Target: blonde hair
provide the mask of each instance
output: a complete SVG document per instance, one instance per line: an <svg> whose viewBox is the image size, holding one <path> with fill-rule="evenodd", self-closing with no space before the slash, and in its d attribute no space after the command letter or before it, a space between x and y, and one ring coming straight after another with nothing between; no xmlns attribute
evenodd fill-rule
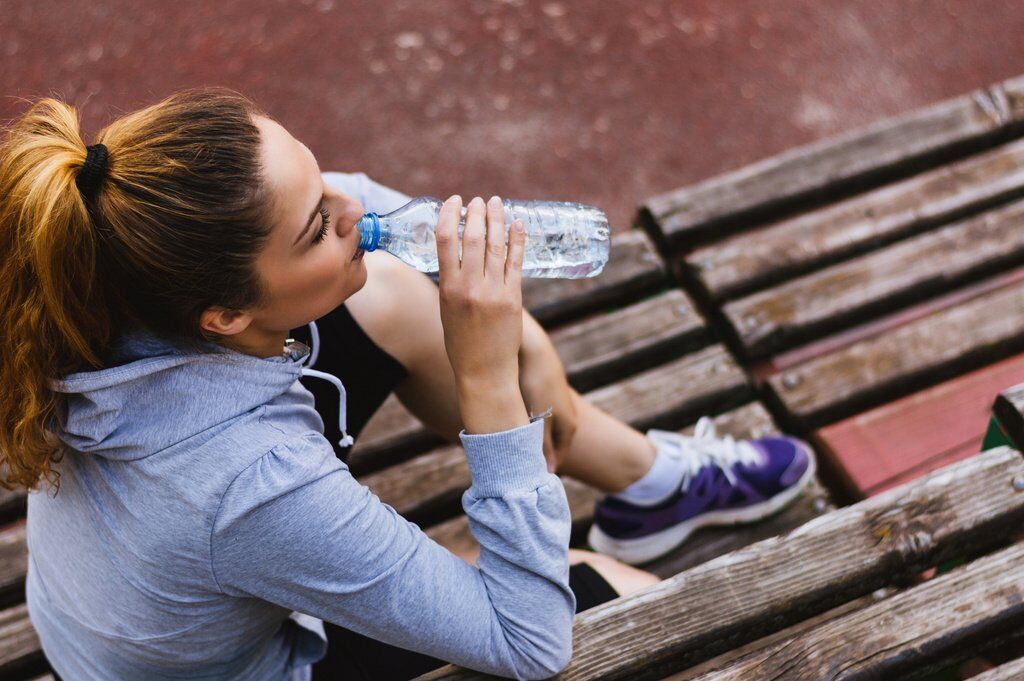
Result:
<svg viewBox="0 0 1024 681"><path fill-rule="evenodd" d="M191 343L213 339L198 326L201 312L213 304L237 310L257 305L265 295L253 262L269 236L268 204L260 161L260 135L253 116L266 115L244 96L221 87L187 90L113 121L96 136L109 150L108 165L92 198L86 201L75 182L88 154L75 108L54 98L41 99L8 127L0 149L0 430L1 486L30 488L44 478L57 487L60 481L52 466L63 453L52 428L59 411L58 396L47 387L47 380L76 371L103 367L105 355L122 330L135 325Z"/></svg>

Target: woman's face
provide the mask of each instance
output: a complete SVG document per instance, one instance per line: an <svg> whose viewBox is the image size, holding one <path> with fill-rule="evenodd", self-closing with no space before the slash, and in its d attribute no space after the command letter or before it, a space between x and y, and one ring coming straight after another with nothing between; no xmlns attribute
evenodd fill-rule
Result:
<svg viewBox="0 0 1024 681"><path fill-rule="evenodd" d="M330 312L365 284L367 273L362 254L357 248L361 236L355 226L365 210L359 201L330 187L322 181L318 164L310 150L275 121L257 116L256 122L261 131L263 168L271 202L272 231L266 246L257 259L256 265L267 293L264 303L258 310L253 310L253 323L264 331L287 331L301 326Z"/></svg>

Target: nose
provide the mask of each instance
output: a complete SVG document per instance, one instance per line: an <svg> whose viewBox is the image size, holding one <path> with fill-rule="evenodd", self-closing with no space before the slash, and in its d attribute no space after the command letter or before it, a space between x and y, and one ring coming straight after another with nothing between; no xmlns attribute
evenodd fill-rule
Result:
<svg viewBox="0 0 1024 681"><path fill-rule="evenodd" d="M338 235L343 237L348 235L353 229L365 212L360 201L353 199L348 199L343 203L342 214L337 223Z"/></svg>

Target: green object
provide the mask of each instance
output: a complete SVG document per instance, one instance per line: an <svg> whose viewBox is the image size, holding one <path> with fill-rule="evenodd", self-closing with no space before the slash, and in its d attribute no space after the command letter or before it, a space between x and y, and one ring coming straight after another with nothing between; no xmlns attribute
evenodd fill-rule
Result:
<svg viewBox="0 0 1024 681"><path fill-rule="evenodd" d="M1005 446L1014 447L1014 445L1003 430L994 416L990 420L983 442L981 450L986 451L1001 446Z"/></svg>

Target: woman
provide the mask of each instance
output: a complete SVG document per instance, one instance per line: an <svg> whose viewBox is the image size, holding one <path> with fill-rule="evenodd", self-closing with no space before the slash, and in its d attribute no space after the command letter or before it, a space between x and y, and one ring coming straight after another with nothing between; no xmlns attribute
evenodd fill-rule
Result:
<svg viewBox="0 0 1024 681"><path fill-rule="evenodd" d="M388 210L407 198L357 175L321 174L310 151L246 99L227 90L186 91L115 121L87 149L70 106L43 99L11 127L0 151L0 227L3 237L0 324L7 335L0 367L0 444L9 484L40 489L29 496L27 601L43 648L57 673L69 679L159 678L408 678L447 661L499 675L541 679L569 662L573 612L654 583L657 578L606 557L578 552L569 568L569 512L556 470L610 492L598 506L591 544L635 563L666 552L700 524L754 519L793 499L814 470L806 446L784 437L743 444L715 438L705 426L695 439L653 431L648 438L594 409L569 388L547 336L522 309L519 286L525 235L513 225L506 246L500 201L469 201L460 261L456 228L462 200L449 198L438 222L439 285L383 254L362 255L354 225L365 209ZM473 484L462 500L480 551L460 558L428 539L351 477L340 456L391 389L427 425L464 445Z"/></svg>

